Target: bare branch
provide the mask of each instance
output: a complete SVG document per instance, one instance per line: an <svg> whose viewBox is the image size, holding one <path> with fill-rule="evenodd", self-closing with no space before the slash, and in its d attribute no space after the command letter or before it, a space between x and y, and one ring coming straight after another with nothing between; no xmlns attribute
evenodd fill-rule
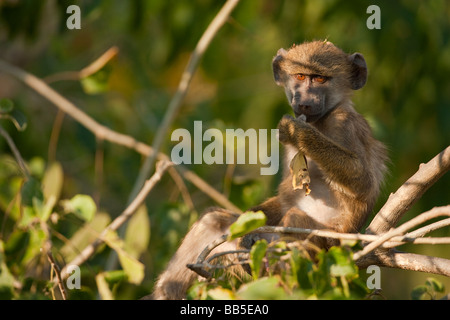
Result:
<svg viewBox="0 0 450 320"><path fill-rule="evenodd" d="M426 164L421 164L418 171L410 178L393 194L392 193L385 204L373 219L366 231L366 233L379 234L386 232L397 224L399 220L409 209L426 191L433 184L450 169L450 145Z"/></svg>
<svg viewBox="0 0 450 320"><path fill-rule="evenodd" d="M428 225L406 234L405 237L415 238L424 236L424 235L429 233L440 228L442 228L450 225L450 218L447 218Z"/></svg>
<svg viewBox="0 0 450 320"><path fill-rule="evenodd" d="M57 282L59 288L62 296L63 300L67 300L67 295L63 282L61 275L61 271L59 267L55 262L52 254L50 250L47 250L46 254L48 260L56 274Z"/></svg>
<svg viewBox="0 0 450 320"><path fill-rule="evenodd" d="M446 216L450 216L450 205L443 207L436 207L431 210L421 214L400 226L382 235L378 239L373 242L369 244L362 250L354 254L354 259L357 260L366 254L379 247L385 242L395 236L403 234L408 230L415 227L420 224L424 223L424 222L437 217L445 215Z"/></svg>
<svg viewBox="0 0 450 320"><path fill-rule="evenodd" d="M306 235L343 240L373 242L380 239L381 235L374 235L350 233L343 233L320 229L310 229L287 227L269 226L265 226L257 229L250 233L280 233L287 234L291 233L296 234L308 234ZM415 237L412 233L402 236L394 236L388 241L382 243L381 247L389 248L407 243L422 244L450 244L450 237L420 238L417 234ZM445 224L441 224L440 227L447 225ZM437 228L439 225L433 226Z"/></svg>
<svg viewBox="0 0 450 320"><path fill-rule="evenodd" d="M434 257L411 253L400 252L392 249L388 251L375 250L375 251L357 261L356 264L361 268L367 267L369 265L374 264L380 266L393 268L431 273L441 275L450 276L450 260L438 257Z"/></svg>
<svg viewBox="0 0 450 320"><path fill-rule="evenodd" d="M41 252L45 253L50 264L52 269L55 271L56 275L56 282L58 286L62 296L63 300L67 300L67 295L61 275L61 271L59 267L55 261L53 256L52 253L52 242L50 236L50 230L46 222L42 221L41 222L41 227L46 235L46 239L42 248L41 247Z"/></svg>
<svg viewBox="0 0 450 320"><path fill-rule="evenodd" d="M63 72L48 76L43 79L46 83L50 83L58 81L69 80L79 80L89 76L95 73L105 66L109 61L117 55L119 51L117 47L115 45L109 49L96 60L86 67L79 71L71 71Z"/></svg>

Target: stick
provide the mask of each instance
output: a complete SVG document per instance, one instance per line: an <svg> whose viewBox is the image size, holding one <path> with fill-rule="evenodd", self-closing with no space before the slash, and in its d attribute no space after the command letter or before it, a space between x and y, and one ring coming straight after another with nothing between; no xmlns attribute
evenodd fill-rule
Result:
<svg viewBox="0 0 450 320"><path fill-rule="evenodd" d="M395 236L403 234L408 230L424 222L437 217L445 215L450 217L450 205L443 207L437 207L430 210L426 212L421 214L400 226L382 235L376 240L369 244L363 249L355 253L353 257L355 261L359 259L363 256L382 245L385 242Z"/></svg>
<svg viewBox="0 0 450 320"><path fill-rule="evenodd" d="M50 250L47 250L46 254L47 256L47 258L50 263L52 267L55 271L57 280L57 283L61 293L63 300L67 300L67 295L66 291L64 287L63 281L61 275L61 271L59 267L55 262L51 252Z"/></svg>
<svg viewBox="0 0 450 320"><path fill-rule="evenodd" d="M450 169L450 146L449 146L427 163L420 165L419 170L400 187L395 193L390 195L388 200L374 218L365 233L378 234L384 233L396 225L399 220L409 209L428 189L432 185Z"/></svg>
<svg viewBox="0 0 450 320"><path fill-rule="evenodd" d="M50 83L58 81L69 80L79 80L89 76L95 73L105 66L108 62L118 54L119 50L116 46L113 46L104 53L97 59L91 63L91 64L79 71L73 71L63 72L48 76L43 79L46 83Z"/></svg>

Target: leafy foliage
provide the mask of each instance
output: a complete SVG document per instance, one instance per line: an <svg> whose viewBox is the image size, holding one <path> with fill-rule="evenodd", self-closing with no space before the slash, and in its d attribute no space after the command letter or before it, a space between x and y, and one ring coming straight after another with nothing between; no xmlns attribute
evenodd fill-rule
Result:
<svg viewBox="0 0 450 320"><path fill-rule="evenodd" d="M426 279L425 285L420 285L414 288L411 293L411 298L414 300L427 300L429 299L434 300L437 298L437 294L440 293L444 293L445 291L445 286L439 281L434 278L430 278L432 277Z"/></svg>
<svg viewBox="0 0 450 320"><path fill-rule="evenodd" d="M230 232L228 240L232 240L242 236L257 228L265 225L266 221L266 217L262 211L256 212L247 212L239 216L236 222L233 223L230 227Z"/></svg>
<svg viewBox="0 0 450 320"><path fill-rule="evenodd" d="M52 250L58 253L58 262L69 261L83 249L89 242L93 241L106 226L110 219L102 213L97 211L97 207L91 196L78 194L70 199L62 199L58 197L61 193L63 174L59 163L54 163L43 172L33 172L33 177L27 178L20 175L18 169L9 171L6 167L1 169L1 176L8 176L8 180L3 180L1 187L8 194L16 194L7 206L7 210L4 216L4 228L15 225L13 231L9 233L5 241L0 240L0 298L42 299L49 297L52 286L50 282L47 283L49 268L42 260L46 241L52 241L59 250ZM144 266L138 259L148 244L148 228L144 228L144 238L138 238L134 232L128 232L124 240L119 239L117 233L112 231L105 236L105 243L118 254L122 270L116 270L98 273L95 278L101 298L114 298L109 287L124 281L134 284L140 284L144 277ZM130 226L136 231L136 224L147 223L147 214L144 207L130 220ZM27 281L31 281L35 283L32 288L26 285ZM9 159L5 156L3 160L14 164L13 159ZM17 288L16 282L23 283L21 287ZM48 229L52 230L52 234L48 234ZM29 277L32 269L32 278ZM66 233L64 237L60 232ZM82 291L89 288L81 288Z"/></svg>
<svg viewBox="0 0 450 320"><path fill-rule="evenodd" d="M264 248L264 241L255 243L252 249L250 263L253 280L249 282L235 282L226 277L222 279L220 277L211 283L204 282L194 285L187 297L194 299L247 299L251 300L262 299L359 299L367 297L370 292L360 278L358 269L351 258L351 249L344 247L332 247L328 252L322 251L317 254L317 259L313 260L297 248L280 251L267 251L267 255L260 255ZM261 264L264 266L264 275L259 276ZM277 247L286 247L286 243L278 242ZM230 283L235 284L230 287Z"/></svg>
<svg viewBox="0 0 450 320"><path fill-rule="evenodd" d="M262 299L361 299L368 295L369 291L359 276L359 271L352 258L352 250L349 246L333 247L327 251L323 250L316 252L308 248L308 241L285 242L281 240L269 244L263 239L255 242L249 253L248 263L252 277L240 276L230 280L230 275L219 271L213 281L195 284L187 296L192 299L247 299L251 300ZM249 213L245 213L246 226L251 226L251 221L260 221L260 216ZM250 232L255 228L249 227L240 231L241 236ZM242 222L238 220L234 224L242 226Z"/></svg>

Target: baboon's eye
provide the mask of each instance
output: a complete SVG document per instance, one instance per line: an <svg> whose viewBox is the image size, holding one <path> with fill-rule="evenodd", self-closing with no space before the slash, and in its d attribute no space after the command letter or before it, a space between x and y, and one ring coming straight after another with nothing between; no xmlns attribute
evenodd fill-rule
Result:
<svg viewBox="0 0 450 320"><path fill-rule="evenodd" d="M318 75L313 77L313 81L321 84L325 83L328 79L329 78L322 76Z"/></svg>
<svg viewBox="0 0 450 320"><path fill-rule="evenodd" d="M303 74L296 74L295 77L297 80L301 81L305 80L306 76Z"/></svg>

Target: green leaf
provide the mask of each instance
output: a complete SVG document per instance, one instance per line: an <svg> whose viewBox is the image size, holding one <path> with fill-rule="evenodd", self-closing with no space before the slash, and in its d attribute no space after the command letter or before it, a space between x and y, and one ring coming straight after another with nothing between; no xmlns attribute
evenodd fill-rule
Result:
<svg viewBox="0 0 450 320"><path fill-rule="evenodd" d="M70 239L70 243L66 243L60 250L60 252L63 256L66 261L70 261L74 259L86 246L92 242L97 239L99 233L107 227L111 220L110 215L104 212L97 212L91 221L85 224L74 233Z"/></svg>
<svg viewBox="0 0 450 320"><path fill-rule="evenodd" d="M48 208L45 208L44 203L44 199L42 191L40 182L31 176L23 185L21 191L21 196L22 200L21 202L23 206L22 211L22 216L19 225L23 227L27 226L33 222L34 218L38 217L42 219L47 215Z"/></svg>
<svg viewBox="0 0 450 320"><path fill-rule="evenodd" d="M358 270L352 259L351 260L350 252L341 247L332 247L326 254L330 260L331 263L329 271L331 276L339 277L344 276L348 277L350 276L355 277L353 276L358 276Z"/></svg>
<svg viewBox="0 0 450 320"><path fill-rule="evenodd" d="M292 272L295 279L301 289L311 289L314 280L313 277L314 267L314 263L310 260L306 258L301 254L297 248L293 248L290 261L290 264L292 268Z"/></svg>
<svg viewBox="0 0 450 320"><path fill-rule="evenodd" d="M280 300L288 298L288 296L284 290L280 286L280 281L279 277L275 276L273 277L269 277L261 278L248 284L242 285L238 292L238 296L242 299L247 300Z"/></svg>
<svg viewBox="0 0 450 320"><path fill-rule="evenodd" d="M63 184L63 172L61 164L57 162L53 162L45 172L42 182L42 186L44 198L47 200L53 197L57 201L59 200Z"/></svg>
<svg viewBox="0 0 450 320"><path fill-rule="evenodd" d="M123 249L124 245L123 241L119 238L115 232L111 231L104 237L105 243L110 247L117 252L121 265L128 277L129 282L135 284L140 284L144 277L144 266L141 262L134 258L128 253Z"/></svg>
<svg viewBox="0 0 450 320"><path fill-rule="evenodd" d="M16 228L11 234L5 244L4 248L7 256L17 262L21 260L21 256L25 251L29 243L30 239L30 233L26 232L19 228Z"/></svg>
<svg viewBox="0 0 450 320"><path fill-rule="evenodd" d="M414 288L411 293L411 298L414 300L423 300L428 298L426 297L430 297L428 294L428 287L425 285L421 285Z"/></svg>
<svg viewBox="0 0 450 320"><path fill-rule="evenodd" d="M142 253L147 250L150 238L150 221L148 215L146 206L142 204L137 210L129 221L124 240L126 250L129 254L135 258L139 258Z"/></svg>
<svg viewBox="0 0 450 320"><path fill-rule="evenodd" d="M26 251L23 257L22 264L25 265L34 259L41 254L41 249L44 243L47 239L47 235L46 234L43 230L38 228L34 229L30 228L29 232L30 236L28 246L27 245Z"/></svg>
<svg viewBox="0 0 450 320"><path fill-rule="evenodd" d="M97 94L105 92L109 89L109 84L108 84L112 68L107 65L97 72L82 79L81 80L81 84L84 91L88 94Z"/></svg>
<svg viewBox="0 0 450 320"><path fill-rule="evenodd" d="M43 177L45 169L45 162L43 158L39 157L33 157L32 159L28 161L28 167L31 175L37 179L41 181Z"/></svg>
<svg viewBox="0 0 450 320"><path fill-rule="evenodd" d="M109 287L108 283L105 278L105 274L103 272L98 274L97 274L95 278L98 290L99 293L103 301L104 300L114 300L113 294L112 293Z"/></svg>
<svg viewBox="0 0 450 320"><path fill-rule="evenodd" d="M209 299L218 300L234 300L235 298L235 296L232 290L231 290L224 288L216 287L218 288L216 288L209 290L208 289L207 295Z"/></svg>
<svg viewBox="0 0 450 320"><path fill-rule="evenodd" d="M73 213L82 219L88 222L92 220L97 210L96 204L91 197L87 195L83 195L79 194L74 196L71 200L66 200L62 202L63 205L66 211Z"/></svg>
<svg viewBox="0 0 450 320"><path fill-rule="evenodd" d="M426 279L426 285L427 285L435 292L440 292L440 293L444 292L445 288L443 284L434 278L430 277Z"/></svg>
<svg viewBox="0 0 450 320"><path fill-rule="evenodd" d="M267 241L264 239L260 240L259 240L252 246L250 254L250 265L252 272L253 279L255 280L259 277L262 261L266 253L268 245Z"/></svg>
<svg viewBox="0 0 450 320"><path fill-rule="evenodd" d="M103 272L105 279L109 284L114 284L122 281L127 279L127 274L122 270L110 270L112 271Z"/></svg>
<svg viewBox="0 0 450 320"><path fill-rule="evenodd" d="M40 182L35 179L35 178L32 177L26 181L23 186L21 190L22 204L26 206L32 207L33 205L33 198L35 198L41 201L43 201L44 197L42 192Z"/></svg>
<svg viewBox="0 0 450 320"><path fill-rule="evenodd" d="M0 114L10 113L14 108L14 104L12 101L12 100L5 98L1 99L0 100Z"/></svg>
<svg viewBox="0 0 450 320"><path fill-rule="evenodd" d="M13 298L13 292L14 278L12 274L10 272L6 264L4 254L4 245L3 241L0 240L0 300L9 300Z"/></svg>
<svg viewBox="0 0 450 320"><path fill-rule="evenodd" d="M128 277L128 281L133 284L140 284L144 278L145 272L145 268L143 264L139 261L134 258L123 250L116 251L118 254L121 265Z"/></svg>
<svg viewBox="0 0 450 320"><path fill-rule="evenodd" d="M256 212L246 212L239 216L239 217L230 227L230 232L228 240L232 240L236 238L240 237L252 231L253 230L263 226L266 224L266 217L262 211Z"/></svg>

